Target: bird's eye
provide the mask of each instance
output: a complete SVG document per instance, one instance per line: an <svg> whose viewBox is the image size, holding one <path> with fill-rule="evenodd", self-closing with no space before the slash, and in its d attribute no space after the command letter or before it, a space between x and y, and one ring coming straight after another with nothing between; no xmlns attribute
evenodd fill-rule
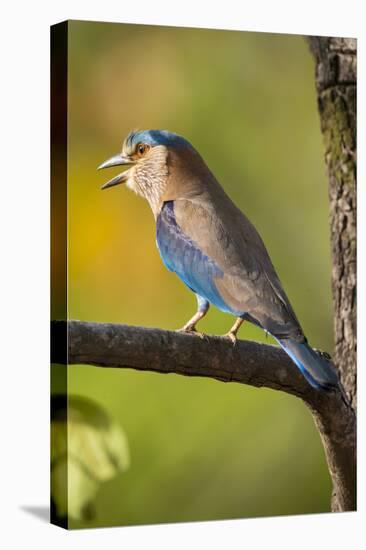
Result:
<svg viewBox="0 0 366 550"><path fill-rule="evenodd" d="M137 147L137 153L140 157L144 155L149 149L150 147L147 145L143 143L139 143Z"/></svg>

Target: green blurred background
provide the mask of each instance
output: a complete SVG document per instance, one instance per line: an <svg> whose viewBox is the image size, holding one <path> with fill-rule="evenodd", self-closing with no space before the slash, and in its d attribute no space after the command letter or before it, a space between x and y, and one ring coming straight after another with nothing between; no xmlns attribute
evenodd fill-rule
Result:
<svg viewBox="0 0 366 550"><path fill-rule="evenodd" d="M268 248L292 304L312 345L333 352L327 188L315 92L313 61L302 36L84 22L69 23L69 153L68 176L69 240L69 319L116 322L173 329L182 326L196 309L195 297L162 264L155 244L154 221L147 203L121 186L101 193L100 185L115 173L96 172L97 165L120 150L123 139L134 128L169 129L186 137L198 149L227 192L255 224ZM299 400L282 393L211 380L120 370L73 366L69 368L68 392L96 400L123 426L130 444L131 465L128 471L102 486L96 501L96 519L90 523L71 522L71 527L82 527L233 518L328 511L331 487L321 443L309 412ZM206 333L225 334L234 319L213 308L200 326ZM245 323L239 337L265 342L265 334Z"/></svg>

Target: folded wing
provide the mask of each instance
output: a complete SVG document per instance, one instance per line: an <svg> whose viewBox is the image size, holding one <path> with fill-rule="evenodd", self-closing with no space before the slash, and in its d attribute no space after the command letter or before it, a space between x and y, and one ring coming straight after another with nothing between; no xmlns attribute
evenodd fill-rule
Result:
<svg viewBox="0 0 366 550"><path fill-rule="evenodd" d="M163 260L168 269L173 271L194 291L224 311L240 316L246 317L278 338L294 338L299 341L303 341L304 337L298 321L280 282L261 238L252 224L226 196L225 209L220 208L220 201L215 203L215 197L169 201L164 204L157 220L157 243Z"/></svg>

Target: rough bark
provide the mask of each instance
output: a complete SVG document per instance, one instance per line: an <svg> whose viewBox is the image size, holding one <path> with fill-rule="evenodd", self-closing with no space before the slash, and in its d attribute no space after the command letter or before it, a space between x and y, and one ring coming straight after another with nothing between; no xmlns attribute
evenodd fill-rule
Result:
<svg viewBox="0 0 366 550"><path fill-rule="evenodd" d="M320 117L325 146L325 160L327 166L329 185L331 241L333 266L332 273L332 284L334 307L335 354L333 358L348 396L354 408L356 408L356 236L356 87L357 83L356 64L356 39L347 38L309 37L309 42L316 61L316 82Z"/></svg>
<svg viewBox="0 0 366 550"><path fill-rule="evenodd" d="M355 471L354 467L355 439L355 416L353 410L345 401L340 393L322 393L311 388L285 353L278 347L240 340L234 345L225 337L206 337L202 339L195 335L132 326L74 321L54 321L52 325L52 363L90 365L115 368L131 368L139 370L207 377L226 382L236 382L283 391L302 399L311 410L322 439L329 468L340 505L342 510L355 510ZM68 334L68 349L66 355L63 344L66 330Z"/></svg>

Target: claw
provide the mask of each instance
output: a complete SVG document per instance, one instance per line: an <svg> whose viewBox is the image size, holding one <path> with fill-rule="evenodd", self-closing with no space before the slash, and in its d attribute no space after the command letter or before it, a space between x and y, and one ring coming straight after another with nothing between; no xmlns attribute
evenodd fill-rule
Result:
<svg viewBox="0 0 366 550"><path fill-rule="evenodd" d="M322 357L324 357L327 361L331 361L332 359L331 355L328 352L320 350L316 348L313 348L316 353Z"/></svg>
<svg viewBox="0 0 366 550"><path fill-rule="evenodd" d="M205 339L207 335L201 332L197 331L195 325L186 325L181 328L176 330L176 332L181 333L191 333L196 335L202 339Z"/></svg>
<svg viewBox="0 0 366 550"><path fill-rule="evenodd" d="M196 328L194 324L188 324L188 323L181 328L176 330L176 332L196 332Z"/></svg>

